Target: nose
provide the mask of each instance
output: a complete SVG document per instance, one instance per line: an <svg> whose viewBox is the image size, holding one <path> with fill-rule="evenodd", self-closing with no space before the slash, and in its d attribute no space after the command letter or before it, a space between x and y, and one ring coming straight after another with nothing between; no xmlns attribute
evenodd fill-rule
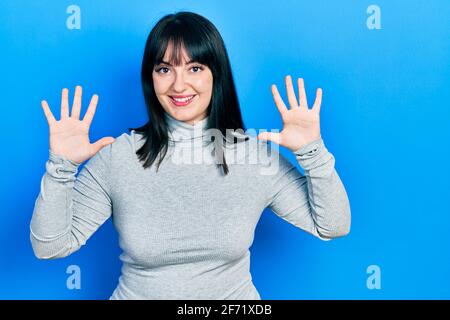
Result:
<svg viewBox="0 0 450 320"><path fill-rule="evenodd" d="M175 77L175 79L173 85L173 90L177 92L182 92L185 90L186 84L185 79L184 81L184 76L183 72L176 72Z"/></svg>

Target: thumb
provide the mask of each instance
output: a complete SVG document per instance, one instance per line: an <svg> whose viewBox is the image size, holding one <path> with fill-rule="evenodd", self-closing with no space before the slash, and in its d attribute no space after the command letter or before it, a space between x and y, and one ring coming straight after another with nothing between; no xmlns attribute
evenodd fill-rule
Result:
<svg viewBox="0 0 450 320"><path fill-rule="evenodd" d="M115 140L115 138L111 137L105 137L100 139L93 144L92 145L94 151L94 155L96 153L104 147L114 142Z"/></svg>
<svg viewBox="0 0 450 320"><path fill-rule="evenodd" d="M280 144L281 138L279 133L267 132L261 132L257 137L257 139L266 141L268 140L274 142L278 144Z"/></svg>

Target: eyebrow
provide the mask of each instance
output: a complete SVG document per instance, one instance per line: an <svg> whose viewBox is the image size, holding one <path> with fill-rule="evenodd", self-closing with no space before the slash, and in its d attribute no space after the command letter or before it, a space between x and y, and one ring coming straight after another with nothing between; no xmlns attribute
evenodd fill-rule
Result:
<svg viewBox="0 0 450 320"><path fill-rule="evenodd" d="M166 61L162 61L158 64L165 64L171 66L173 65ZM195 61L191 60L187 62L187 64L196 63Z"/></svg>

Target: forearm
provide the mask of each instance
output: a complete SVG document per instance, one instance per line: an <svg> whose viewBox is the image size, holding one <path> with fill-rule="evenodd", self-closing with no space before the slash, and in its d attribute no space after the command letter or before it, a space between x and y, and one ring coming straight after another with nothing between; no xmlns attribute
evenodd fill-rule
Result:
<svg viewBox="0 0 450 320"><path fill-rule="evenodd" d="M311 216L318 234L323 238L334 238L344 236L350 232L351 214L349 200L344 186L335 168L335 158L326 148L322 139L318 139L302 147L294 152L297 160L304 171L307 181L307 190Z"/></svg>
<svg viewBox="0 0 450 320"><path fill-rule="evenodd" d="M56 155L50 151L48 160L46 163L46 171L41 180L40 188L40 192L36 200L32 218L30 225L30 239L36 255L41 258L48 258L60 252L66 248L70 250L72 246L71 232L72 220L72 198L75 176L79 165L75 163Z"/></svg>

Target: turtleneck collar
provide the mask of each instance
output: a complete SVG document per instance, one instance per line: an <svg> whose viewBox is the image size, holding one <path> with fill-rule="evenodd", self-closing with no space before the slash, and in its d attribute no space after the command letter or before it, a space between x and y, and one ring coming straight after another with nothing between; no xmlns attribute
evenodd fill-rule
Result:
<svg viewBox="0 0 450 320"><path fill-rule="evenodd" d="M210 150L211 159L212 163L216 160L212 159L221 155L214 152L218 142L209 135L215 131L207 130L208 116L192 125L183 121L177 120L167 113L165 111L164 116L168 129L168 140L169 145L183 147L181 148L189 147L193 148L194 154L198 155L197 151L206 149ZM246 143L224 143L222 146L227 163L233 163L233 161L244 160L251 150L255 150L257 140L255 139L249 140L250 136L236 132L233 135L241 139L246 138ZM236 152L228 152L227 149L234 150ZM206 154L200 153L207 157L208 151ZM217 140L222 142L222 139Z"/></svg>
<svg viewBox="0 0 450 320"><path fill-rule="evenodd" d="M208 119L208 116L192 125L188 123L176 119L166 112L165 111L164 115L169 131L169 143L182 142L192 142L192 140L204 140L204 143L208 143L208 139L203 139L204 136L206 138L206 131Z"/></svg>

